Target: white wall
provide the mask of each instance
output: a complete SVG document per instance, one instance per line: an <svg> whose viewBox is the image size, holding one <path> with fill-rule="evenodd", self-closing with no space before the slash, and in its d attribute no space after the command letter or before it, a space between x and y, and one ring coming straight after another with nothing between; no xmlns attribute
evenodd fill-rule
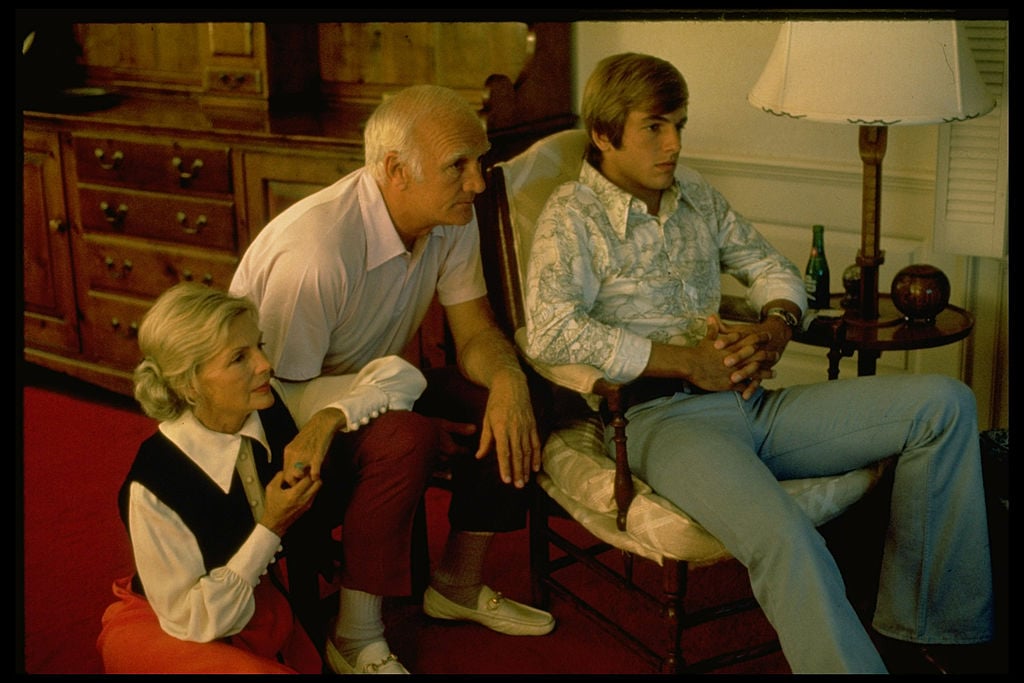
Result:
<svg viewBox="0 0 1024 683"><path fill-rule="evenodd" d="M833 291L842 291L841 272L854 261L860 238L862 167L858 152L858 127L804 122L773 117L752 107L745 99L773 48L781 21L646 21L580 22L576 24L575 101L578 105L583 85L596 63L605 56L624 51L645 52L673 62L686 77L690 90L689 119L683 137L684 160L705 174L745 216L802 269L809 253L812 223L824 224ZM976 284L970 259L932 251L938 126L891 127L883 167L881 246L887 257L879 272L880 291L887 292L893 276L904 264L926 262L942 267L952 281L951 303L965 306L967 294ZM879 362L878 373L938 372L970 381L983 373L972 372L971 349L962 342L938 348L911 352L885 352ZM826 363L823 349L797 346L787 353L777 385L824 379ZM982 415L982 426L999 426L1005 416ZM855 361L843 360L841 376L856 375ZM990 321L979 319L976 328L984 339ZM975 387L976 393L987 394L992 387Z"/></svg>

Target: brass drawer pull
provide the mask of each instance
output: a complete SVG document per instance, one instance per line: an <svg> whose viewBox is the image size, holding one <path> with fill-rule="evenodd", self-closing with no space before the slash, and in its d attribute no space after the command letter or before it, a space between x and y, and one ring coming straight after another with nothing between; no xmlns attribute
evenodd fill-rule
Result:
<svg viewBox="0 0 1024 683"><path fill-rule="evenodd" d="M194 273L189 269L185 269L182 273L182 279L189 282L194 281L195 277ZM213 275L208 272L202 276L201 281L204 284L208 285L212 284L213 280Z"/></svg>
<svg viewBox="0 0 1024 683"><path fill-rule="evenodd" d="M204 165L202 160L197 158L192 163L189 170L183 170L184 162L179 156L172 159L172 164L179 175L179 180L182 186L185 187L198 176L198 172Z"/></svg>
<svg viewBox="0 0 1024 683"><path fill-rule="evenodd" d="M136 335L139 327L139 323L133 320L127 327L129 333L125 336L131 337ZM115 317L111 319L110 323L113 330L118 332L122 326L120 319Z"/></svg>
<svg viewBox="0 0 1024 683"><path fill-rule="evenodd" d="M126 204L119 204L116 209L107 202L104 201L100 203L99 208L104 215L108 223L115 227L119 227L123 224L127 214L128 208Z"/></svg>
<svg viewBox="0 0 1024 683"><path fill-rule="evenodd" d="M237 74L221 73L217 79L221 85L230 90L233 90L241 87L245 85L248 79L247 75L243 74Z"/></svg>
<svg viewBox="0 0 1024 683"><path fill-rule="evenodd" d="M95 148L94 154L101 168L105 170L113 170L119 167L124 158L123 152L119 150L115 150L109 163L104 161L106 154L104 150L100 148Z"/></svg>
<svg viewBox="0 0 1024 683"><path fill-rule="evenodd" d="M64 221L60 219L51 219L48 223L49 228L51 232L58 234L62 233L66 231L66 225Z"/></svg>
<svg viewBox="0 0 1024 683"><path fill-rule="evenodd" d="M123 260L120 268L117 268L116 261L113 257L108 256L104 258L104 264L107 266L108 272L113 278L119 279L123 277L127 277L131 272L133 268L133 262L129 259Z"/></svg>
<svg viewBox="0 0 1024 683"><path fill-rule="evenodd" d="M198 234L201 229L206 226L208 220L205 215L199 215L196 220L194 226L190 226L186 213L180 210L177 214L177 220L182 227L183 232L191 235Z"/></svg>

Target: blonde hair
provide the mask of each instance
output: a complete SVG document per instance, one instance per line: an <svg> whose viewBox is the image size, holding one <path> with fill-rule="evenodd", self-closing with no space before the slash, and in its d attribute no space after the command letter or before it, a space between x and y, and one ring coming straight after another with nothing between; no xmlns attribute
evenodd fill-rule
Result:
<svg viewBox="0 0 1024 683"><path fill-rule="evenodd" d="M239 316L250 315L255 322L258 318L257 308L250 301L198 283L185 282L171 287L160 296L144 317L138 331L138 343L143 359L134 370L134 395L146 415L161 421L177 418L195 404L195 381L200 367L224 348L231 323Z"/></svg>
<svg viewBox="0 0 1024 683"><path fill-rule="evenodd" d="M588 134L587 160L596 167L600 166L601 152L593 143L592 134L605 135L616 150L620 147L627 118L631 111L644 111L659 115L670 113L688 105L688 87L682 74L669 62L646 54L623 53L610 56L600 61L586 83L582 100L581 115Z"/></svg>
<svg viewBox="0 0 1024 683"><path fill-rule="evenodd" d="M385 159L390 152L397 153L399 160L409 165L415 180L421 180L423 176L422 141L415 137L423 122L435 119L468 117L480 126L478 117L466 99L453 89L435 85L415 85L403 89L385 99L370 116L364 128L364 153L366 167L378 182L385 181Z"/></svg>

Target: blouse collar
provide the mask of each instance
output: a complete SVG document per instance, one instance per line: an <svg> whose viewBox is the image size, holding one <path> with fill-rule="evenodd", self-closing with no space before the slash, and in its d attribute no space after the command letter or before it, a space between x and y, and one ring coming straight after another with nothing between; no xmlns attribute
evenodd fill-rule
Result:
<svg viewBox="0 0 1024 683"><path fill-rule="evenodd" d="M232 434L213 431L202 424L190 409L176 419L163 422L159 425L159 430L205 472L225 493L229 491L239 452L242 437L246 436L262 444L270 462L270 451L263 426L257 411L250 413L240 430Z"/></svg>

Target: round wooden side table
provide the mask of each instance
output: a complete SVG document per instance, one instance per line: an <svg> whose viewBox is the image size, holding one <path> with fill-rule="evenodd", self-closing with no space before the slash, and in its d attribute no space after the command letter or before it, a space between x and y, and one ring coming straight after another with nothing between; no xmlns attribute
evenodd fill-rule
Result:
<svg viewBox="0 0 1024 683"><path fill-rule="evenodd" d="M933 324L907 320L896 308L889 294L879 294L879 318L874 321L864 321L856 310L847 309L841 318L815 318L806 329L797 331L793 340L803 343L827 348L829 363L828 376L830 380L838 377L840 359L857 354L858 376L875 374L877 360L884 351L932 348L960 341L970 334L975 322L972 313L951 304L937 315ZM839 309L843 294L831 294L831 307Z"/></svg>

